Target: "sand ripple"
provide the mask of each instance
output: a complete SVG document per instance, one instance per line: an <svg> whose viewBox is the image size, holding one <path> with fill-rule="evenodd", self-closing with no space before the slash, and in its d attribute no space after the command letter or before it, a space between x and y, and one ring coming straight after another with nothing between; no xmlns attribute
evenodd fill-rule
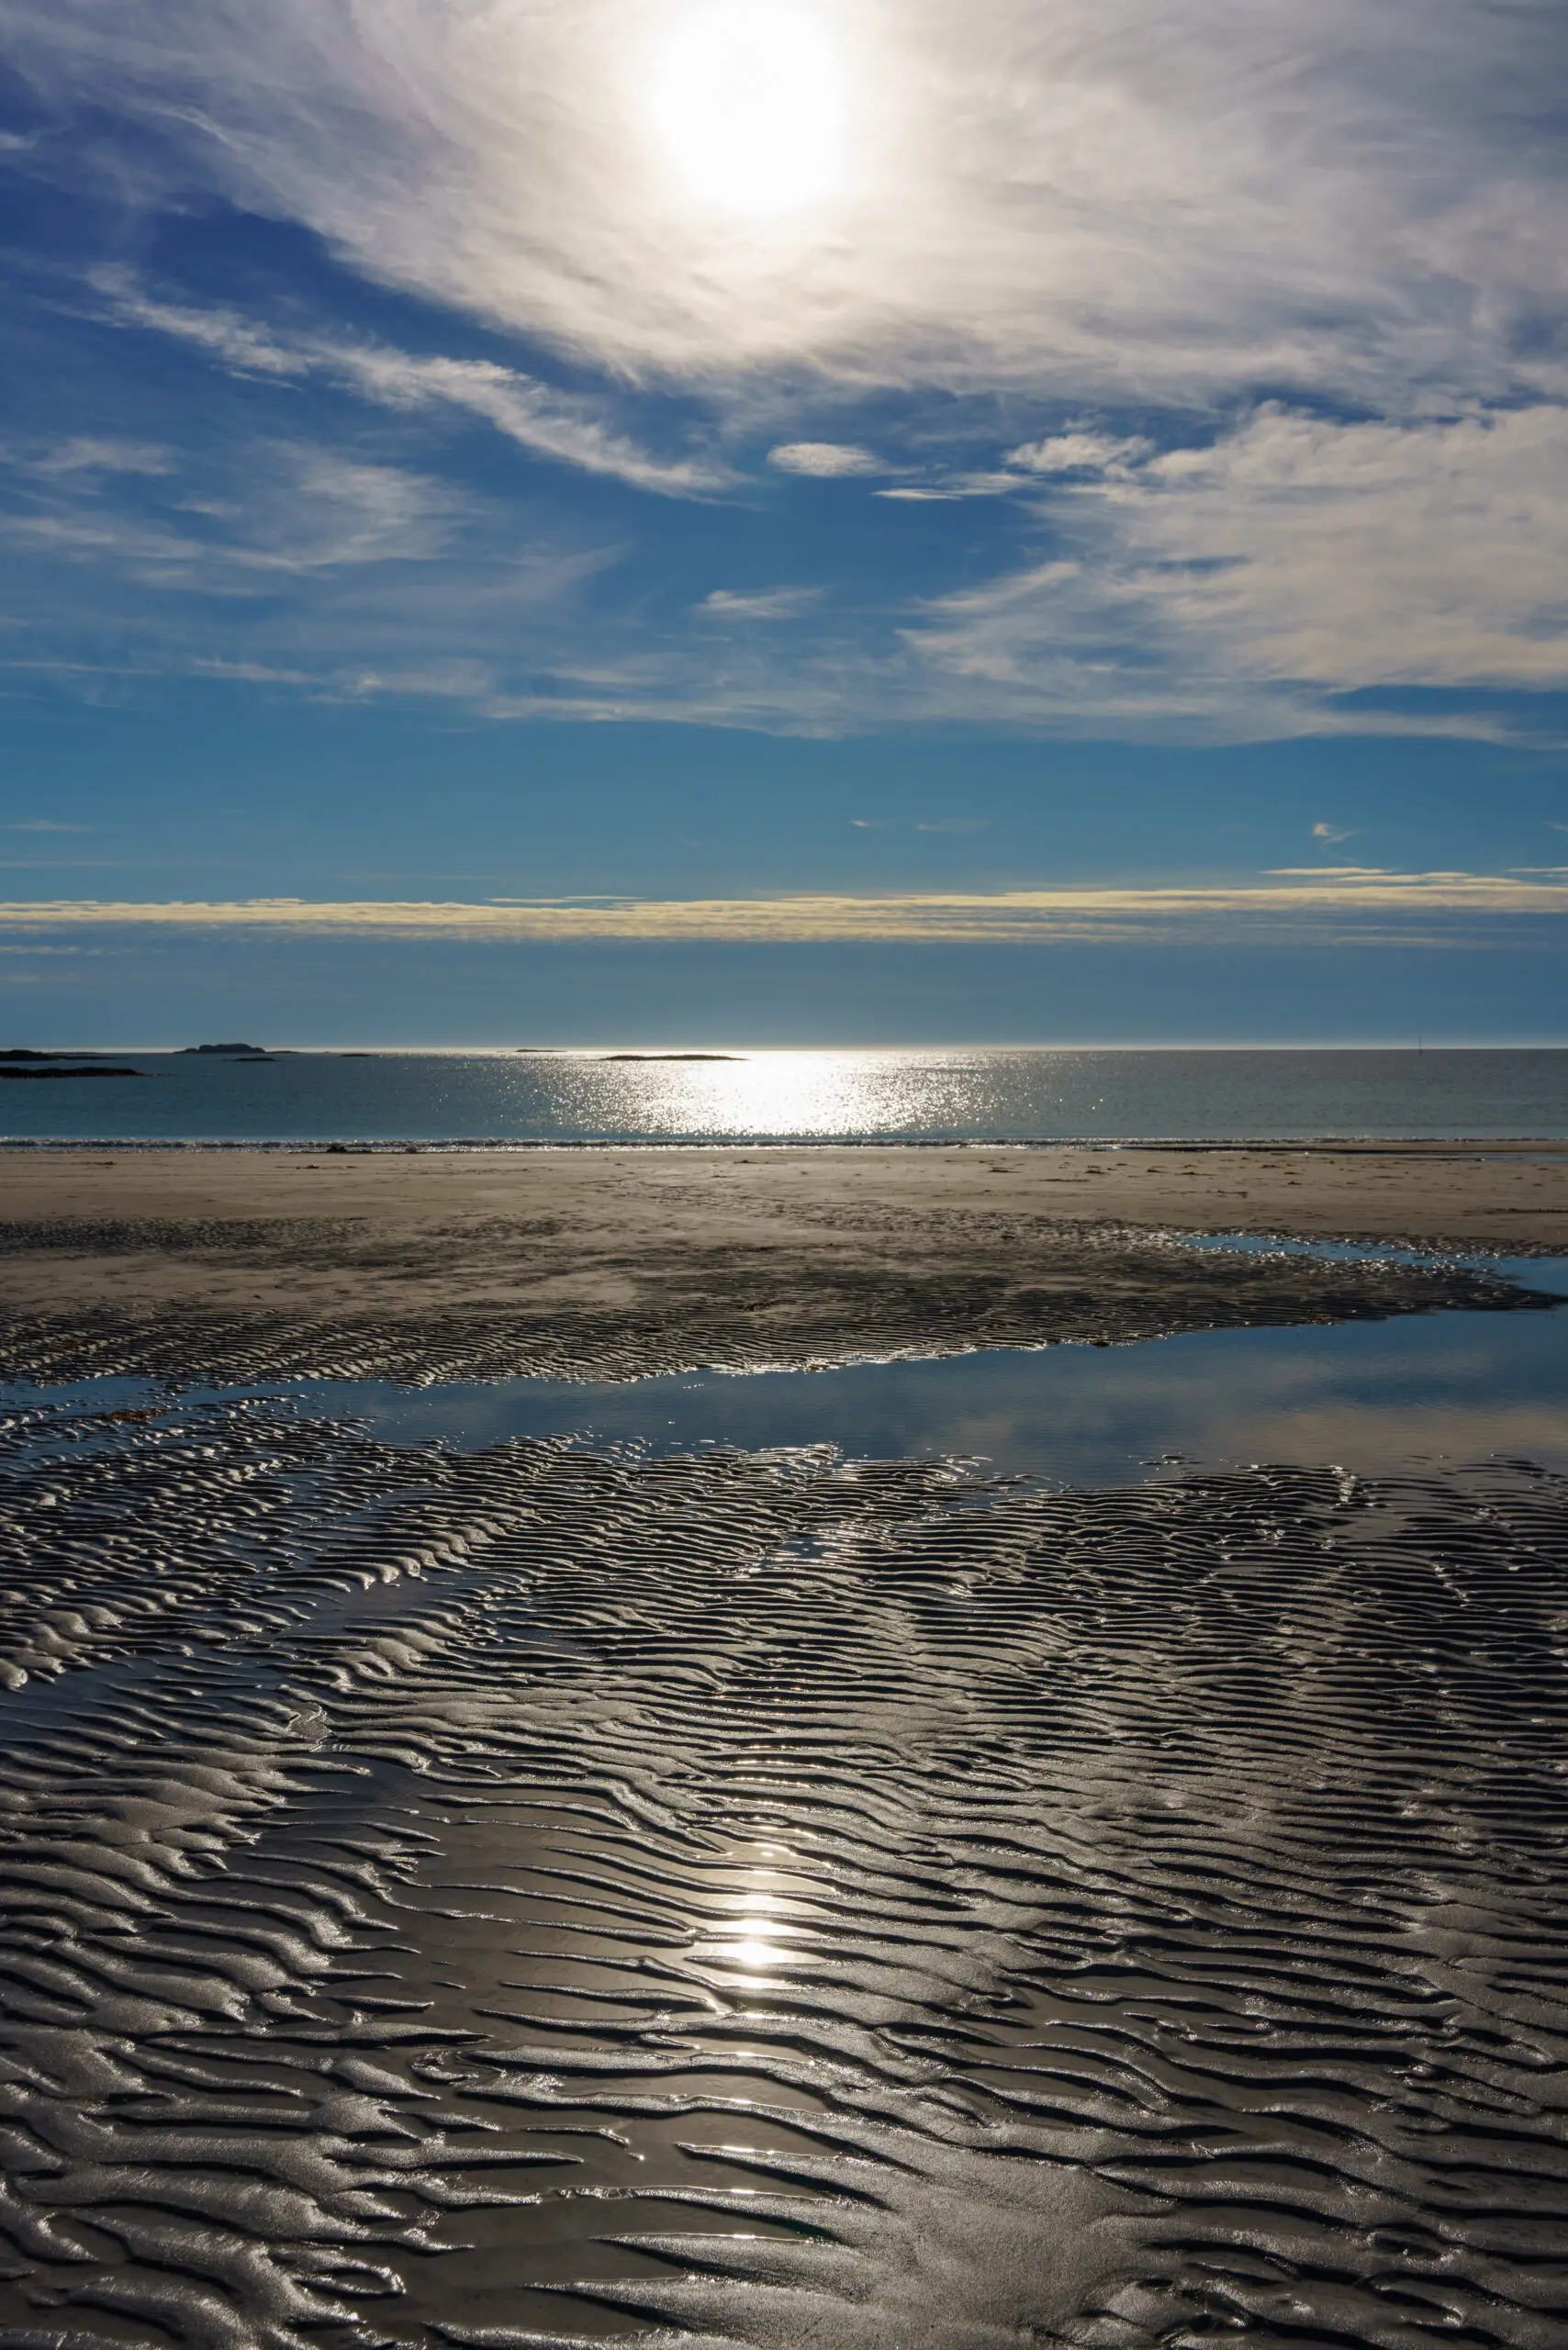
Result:
<svg viewBox="0 0 1568 2350"><path fill-rule="evenodd" d="M937 1466L846 1463L827 1450L639 1461L519 1441L472 1457L398 1449L254 1403L140 1416L17 1415L0 1435L0 2350L299 2350L304 2344L526 2345L619 2338L840 2350L1012 2350L1025 2344L1504 2343L1555 2350L1568 2340L1564 1774L1568 1491L1524 1466L1394 1483L1267 1469L1060 1497L984 1486Z"/></svg>

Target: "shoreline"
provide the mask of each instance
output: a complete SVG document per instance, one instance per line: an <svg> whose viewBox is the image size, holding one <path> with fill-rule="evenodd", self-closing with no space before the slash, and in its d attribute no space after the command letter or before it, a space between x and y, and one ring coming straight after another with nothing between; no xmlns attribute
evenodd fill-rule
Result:
<svg viewBox="0 0 1568 2350"><path fill-rule="evenodd" d="M1547 1298L1457 1258L1568 1255L1568 1155L1529 1147L1034 1149L1014 1146L745 1147L353 1153L343 1149L27 1152L0 1160L0 1376L56 1381L119 1372L236 1384L252 1378L378 1377L413 1383L522 1375L608 1381L685 1370L824 1367L860 1358L1082 1342L1115 1345L1186 1331L1365 1319L1447 1309L1547 1310ZM1422 1252L1427 1262L1355 1261L1183 1243L1182 1236L1356 1242Z"/></svg>
<svg viewBox="0 0 1568 2350"><path fill-rule="evenodd" d="M565 1137L362 1137L337 1136L314 1138L136 1137L0 1137L0 1159L6 1154L79 1154L110 1149L140 1155L195 1152L274 1156L319 1151L365 1156L631 1152L1021 1150L1289 1155L1561 1156L1568 1159L1568 1136L1500 1136L1391 1137L1360 1136L1185 1138L1164 1136L868 1136L764 1135L759 1136Z"/></svg>

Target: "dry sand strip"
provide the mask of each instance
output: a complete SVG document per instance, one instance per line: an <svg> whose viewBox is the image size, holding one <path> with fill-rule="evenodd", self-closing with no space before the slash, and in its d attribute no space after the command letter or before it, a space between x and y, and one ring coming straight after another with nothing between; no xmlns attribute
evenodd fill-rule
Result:
<svg viewBox="0 0 1568 2350"><path fill-rule="evenodd" d="M745 1368L1069 1339L1116 1342L1194 1328L1338 1320L1462 1305L1541 1304L1534 1295L1463 1268L1349 1265L1188 1249L1171 1237L1185 1231L1339 1236L1521 1253L1568 1251L1568 1151L1540 1146L1217 1150L998 1147L485 1151L365 1155L319 1150L0 1154L0 1374L58 1379L117 1371L211 1379L328 1375L421 1380L522 1373L611 1379L702 1365Z"/></svg>

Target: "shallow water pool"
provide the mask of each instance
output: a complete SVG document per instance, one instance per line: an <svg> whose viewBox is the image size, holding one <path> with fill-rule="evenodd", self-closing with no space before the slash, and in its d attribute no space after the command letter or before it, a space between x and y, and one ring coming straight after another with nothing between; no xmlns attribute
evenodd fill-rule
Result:
<svg viewBox="0 0 1568 2350"><path fill-rule="evenodd" d="M592 1449L630 1446L655 1457L721 1446L750 1450L829 1445L851 1460L959 1460L1058 1485L1137 1483L1171 1461L1222 1467L1262 1461L1338 1465L1372 1473L1421 1459L1466 1462L1504 1456L1568 1469L1568 1315L1455 1312L1370 1323L1204 1332L1105 1348L1075 1345L757 1373L693 1372L604 1384L523 1378L412 1389L380 1382L313 1381L261 1388L183 1390L184 1405L255 1396L283 1400L308 1417L358 1421L384 1443L477 1450L513 1437L565 1437ZM118 1409L156 1410L173 1399L162 1385L118 1378L62 1389L0 1388L0 1401L62 1419ZM1499 1268L1508 1276L1568 1297L1568 1259L1514 1259Z"/></svg>

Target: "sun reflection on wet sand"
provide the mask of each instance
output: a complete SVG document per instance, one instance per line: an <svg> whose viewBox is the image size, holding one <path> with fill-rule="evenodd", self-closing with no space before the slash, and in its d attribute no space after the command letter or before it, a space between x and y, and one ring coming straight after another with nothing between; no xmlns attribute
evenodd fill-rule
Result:
<svg viewBox="0 0 1568 2350"><path fill-rule="evenodd" d="M794 1954L801 1928L785 1914L789 1897L769 1888L779 1884L779 1869L746 1864L741 1885L733 1891L727 1887L720 1894L721 1915L700 1931L700 1943L729 1972L758 1981L767 1981L767 1971L786 1963Z"/></svg>

